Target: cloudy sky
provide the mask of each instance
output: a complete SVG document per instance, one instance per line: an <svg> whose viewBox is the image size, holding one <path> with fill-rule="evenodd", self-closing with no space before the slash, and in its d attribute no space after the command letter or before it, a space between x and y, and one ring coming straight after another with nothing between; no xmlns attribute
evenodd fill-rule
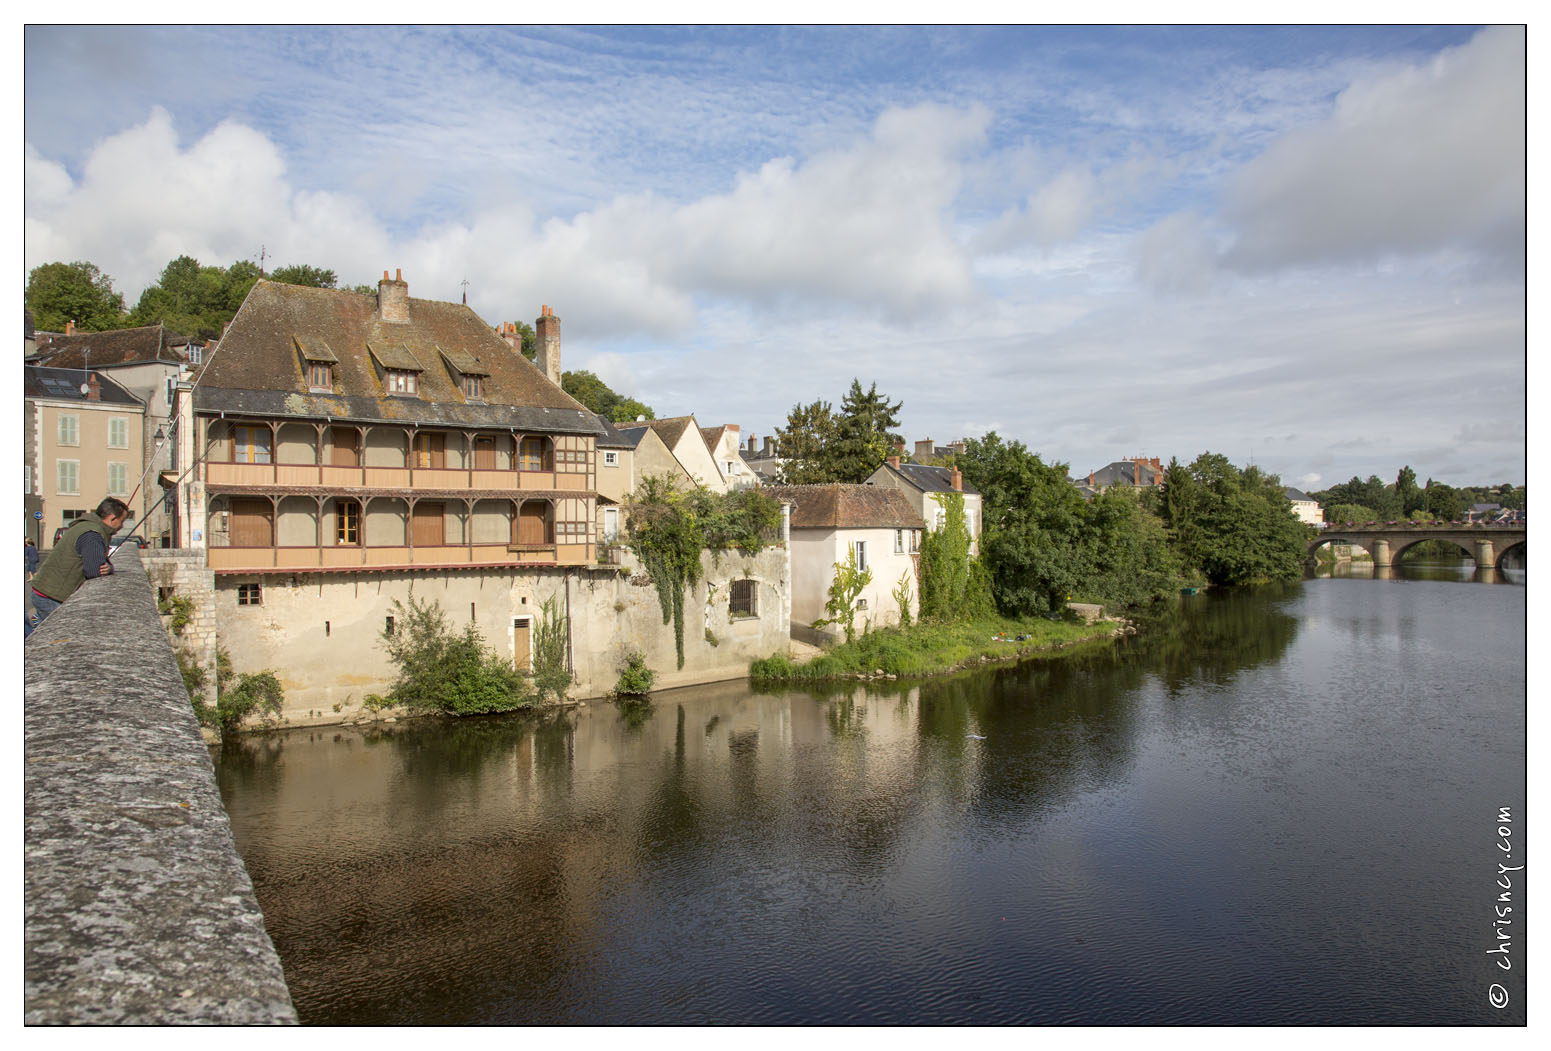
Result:
<svg viewBox="0 0 1551 1051"><path fill-rule="evenodd" d="M565 368L586 368L666 414L771 434L797 402L839 401L854 376L900 401L908 440L1002 434L1081 474L1127 455L1191 458L1208 449L1310 489L1411 464L1419 478L1465 484L1525 481L1525 35L1523 29L534 29L55 28L25 31L25 267L86 258L110 274L130 305L172 257L325 265L351 285L400 267L416 297L467 301L488 323L535 318L546 303L563 319Z"/></svg>

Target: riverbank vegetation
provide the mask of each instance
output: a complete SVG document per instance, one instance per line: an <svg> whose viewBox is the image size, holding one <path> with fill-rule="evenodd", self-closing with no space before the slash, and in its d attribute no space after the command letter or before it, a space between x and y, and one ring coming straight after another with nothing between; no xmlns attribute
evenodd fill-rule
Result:
<svg viewBox="0 0 1551 1051"><path fill-rule="evenodd" d="M400 671L387 696L368 706L401 705L414 712L468 715L519 710L535 706L543 697L532 689L522 674L494 654L472 622L460 632L453 631L439 602L418 600L411 594L407 604L394 600L392 626L385 628L379 639L389 658ZM557 619L551 599L544 606L536 628L533 656L537 680L539 664L554 662L553 645L545 647L544 634ZM570 682L563 665L564 645L561 639L558 674L545 680L550 687L561 677Z"/></svg>
<svg viewBox="0 0 1551 1051"><path fill-rule="evenodd" d="M994 616L983 620L917 624L909 627L889 627L866 632L801 664L783 653L751 663L750 678L757 683L810 682L881 675L900 677L924 677L945 672L985 660L1007 660L1113 634L1114 623L1086 624L1075 618L1052 619L1040 618L1009 619Z"/></svg>

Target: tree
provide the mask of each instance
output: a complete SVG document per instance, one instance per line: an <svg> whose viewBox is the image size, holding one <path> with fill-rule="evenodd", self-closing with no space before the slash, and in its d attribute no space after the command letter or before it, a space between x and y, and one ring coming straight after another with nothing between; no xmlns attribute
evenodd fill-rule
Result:
<svg viewBox="0 0 1551 1051"><path fill-rule="evenodd" d="M902 407L902 401L890 404L887 397L878 393L875 381L864 394L857 379L853 379L851 387L843 399L835 439L826 450L830 470L839 482L860 483L878 469L902 439L891 431L899 426L898 414Z"/></svg>
<svg viewBox="0 0 1551 1051"><path fill-rule="evenodd" d="M1468 507L1468 502L1460 491L1443 483L1436 482L1429 478L1424 490L1425 500L1425 509L1435 518L1455 522L1463 517Z"/></svg>
<svg viewBox="0 0 1551 1051"><path fill-rule="evenodd" d="M1400 505L1400 510L1403 516L1410 517L1413 512L1425 508L1425 495L1423 490L1417 486L1415 473L1408 464L1402 468L1398 474L1394 489Z"/></svg>
<svg viewBox="0 0 1551 1051"><path fill-rule="evenodd" d="M197 260L181 255L163 269L158 282L145 290L130 316L133 325L148 325L160 322L178 333L206 339L219 337L261 274L256 264L242 259L224 269L217 266L201 266Z"/></svg>
<svg viewBox="0 0 1551 1051"><path fill-rule="evenodd" d="M518 321L513 324L520 336L520 351L523 356L530 361L536 361L537 351L537 337L534 329L529 323Z"/></svg>
<svg viewBox="0 0 1551 1051"><path fill-rule="evenodd" d="M331 289L337 287L337 274L331 269L324 269L305 264L296 264L286 267L278 268L269 275L269 279L276 282L302 286Z"/></svg>
<svg viewBox="0 0 1551 1051"><path fill-rule="evenodd" d="M25 293L25 304L32 313L35 329L63 332L70 321L83 331L95 332L125 327L127 319L123 297L112 289L112 279L90 262L79 261L71 263L54 262L37 267L30 272Z"/></svg>
<svg viewBox="0 0 1551 1051"><path fill-rule="evenodd" d="M846 562L834 564L835 574L829 589L825 607L828 617L814 620L811 626L816 629L832 624L839 624L843 629L846 643L852 642L855 634L854 620L856 612L855 604L861 593L871 581L873 576L871 568L858 569L855 544L850 544L847 549Z"/></svg>
<svg viewBox="0 0 1551 1051"><path fill-rule="evenodd" d="M615 392L595 374L586 370L563 372L561 386L565 392L586 406L589 410L615 422L628 422L641 415L648 419L656 418L651 408L632 398L625 398Z"/></svg>
<svg viewBox="0 0 1551 1051"><path fill-rule="evenodd" d="M786 428L776 430L776 455L785 461L781 468L781 481L786 484L813 484L838 481L829 468L827 448L835 440L838 422L829 403L817 400L809 405L795 405L789 414Z"/></svg>
<svg viewBox="0 0 1551 1051"><path fill-rule="evenodd" d="M1332 524L1342 524L1349 523L1362 524L1378 520L1377 512L1369 508L1360 505L1346 504L1336 504L1328 506L1324 509L1325 521Z"/></svg>
<svg viewBox="0 0 1551 1051"><path fill-rule="evenodd" d="M1195 565L1213 584L1232 585L1278 580L1298 580L1302 575L1307 528L1298 521L1276 475L1264 475L1254 465L1238 471L1224 456L1207 452L1190 465L1198 498L1194 516L1196 535L1191 549L1181 552L1188 564Z"/></svg>

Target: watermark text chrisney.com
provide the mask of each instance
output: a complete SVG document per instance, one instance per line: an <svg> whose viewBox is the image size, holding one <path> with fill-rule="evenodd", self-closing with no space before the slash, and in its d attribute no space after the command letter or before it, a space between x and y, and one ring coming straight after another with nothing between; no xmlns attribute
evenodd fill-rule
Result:
<svg viewBox="0 0 1551 1051"><path fill-rule="evenodd" d="M1509 973L1513 968L1513 943L1515 937L1513 923L1515 886L1522 886L1524 864L1511 864L1516 849L1511 808L1500 807L1496 816L1496 844L1498 855L1495 884L1497 895L1493 905L1492 930L1494 944L1487 951L1500 971ZM1493 983L1488 990L1488 1000L1492 1007L1502 1009L1508 1005L1508 994L1504 985Z"/></svg>

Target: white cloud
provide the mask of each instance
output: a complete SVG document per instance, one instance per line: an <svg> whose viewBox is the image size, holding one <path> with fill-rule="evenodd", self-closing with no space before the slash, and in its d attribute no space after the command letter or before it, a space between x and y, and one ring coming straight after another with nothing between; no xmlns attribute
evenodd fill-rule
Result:
<svg viewBox="0 0 1551 1051"><path fill-rule="evenodd" d="M1237 269L1252 271L1332 261L1375 260L1390 254L1426 253L1449 248L1468 248L1512 263L1522 255L1525 212L1525 34L1522 28L1484 29L1467 44L1441 52L1427 64L1395 68L1358 80L1341 93L1329 118L1286 134L1237 174L1228 192L1222 215L1239 235L1224 261Z"/></svg>

